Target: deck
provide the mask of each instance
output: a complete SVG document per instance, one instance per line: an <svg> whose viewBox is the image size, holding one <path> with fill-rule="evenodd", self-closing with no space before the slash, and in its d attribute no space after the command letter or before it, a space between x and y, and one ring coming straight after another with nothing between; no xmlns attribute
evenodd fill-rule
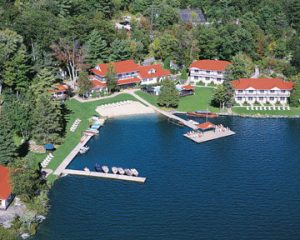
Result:
<svg viewBox="0 0 300 240"><path fill-rule="evenodd" d="M133 176L121 175L109 173L96 172L92 171L74 170L69 169L65 169L61 172L64 174L69 175L73 175L86 176L103 178L107 179L122 180L134 182L143 183L147 180L146 179L145 177L137 177Z"/></svg>
<svg viewBox="0 0 300 240"><path fill-rule="evenodd" d="M189 136L186 134L183 135L188 138L197 143L201 143L209 141L216 139L225 137L230 136L235 134L236 133L230 130L228 130L224 132L212 132L214 131L206 132L204 135L200 137L193 137Z"/></svg>

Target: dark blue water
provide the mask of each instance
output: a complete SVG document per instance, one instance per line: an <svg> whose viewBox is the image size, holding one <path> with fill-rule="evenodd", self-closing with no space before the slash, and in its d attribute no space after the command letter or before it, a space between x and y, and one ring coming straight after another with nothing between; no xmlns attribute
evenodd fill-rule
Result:
<svg viewBox="0 0 300 240"><path fill-rule="evenodd" d="M262 119L220 118L214 122L220 122L236 131L237 135L201 144L196 144L182 136L188 129L178 127L157 116L150 116L107 121L99 136L89 142L90 150L87 154L77 157L68 168L81 169L87 166L92 169L96 163L110 166L133 167L138 169L141 175L147 177L146 184L106 180L84 177L65 177L57 181L50 193L51 209L47 219L41 226L34 239L45 240L61 239L66 240L127 240L131 239L142 240L164 239L170 240L227 239L290 239L300 239L300 121L289 119Z"/></svg>

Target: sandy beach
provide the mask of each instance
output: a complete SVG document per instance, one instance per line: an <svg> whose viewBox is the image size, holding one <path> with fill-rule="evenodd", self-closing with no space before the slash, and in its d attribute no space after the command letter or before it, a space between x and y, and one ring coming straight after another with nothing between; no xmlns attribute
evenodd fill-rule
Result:
<svg viewBox="0 0 300 240"><path fill-rule="evenodd" d="M134 115L147 114L151 114L155 113L155 111L149 107L146 106L139 102L135 101L131 101L127 100L129 101L124 101L111 104L107 104L103 105L97 107L96 110L101 116L112 118L112 117L127 116Z"/></svg>

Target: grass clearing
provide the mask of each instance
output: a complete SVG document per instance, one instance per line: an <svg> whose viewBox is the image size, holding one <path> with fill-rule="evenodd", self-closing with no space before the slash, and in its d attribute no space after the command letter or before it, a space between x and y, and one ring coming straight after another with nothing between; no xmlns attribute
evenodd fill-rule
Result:
<svg viewBox="0 0 300 240"><path fill-rule="evenodd" d="M262 115L269 116L294 116L299 115L300 117L300 108L291 107L290 110L247 110L246 107L233 107L233 112L237 114L244 115Z"/></svg>
<svg viewBox="0 0 300 240"><path fill-rule="evenodd" d="M196 87L195 90L195 94L190 96L182 97L180 97L180 100L178 108L176 110L184 112L200 110L205 110L207 109L213 112L217 112L220 110L217 108L213 107L210 105L212 97L214 93L215 89L211 87ZM159 106L157 104L157 99L158 97L147 93L143 91L140 90L135 92L136 94L155 106Z"/></svg>

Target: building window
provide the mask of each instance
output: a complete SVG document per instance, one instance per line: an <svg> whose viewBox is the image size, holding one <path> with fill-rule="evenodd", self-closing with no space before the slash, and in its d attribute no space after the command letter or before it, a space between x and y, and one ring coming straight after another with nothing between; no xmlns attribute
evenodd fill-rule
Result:
<svg viewBox="0 0 300 240"><path fill-rule="evenodd" d="M260 93L264 93L264 90L260 90Z"/></svg>
<svg viewBox="0 0 300 240"><path fill-rule="evenodd" d="M206 73L210 74L210 71L206 71Z"/></svg>
<svg viewBox="0 0 300 240"><path fill-rule="evenodd" d="M253 97L248 97L248 100L252 101L253 99Z"/></svg>
<svg viewBox="0 0 300 240"><path fill-rule="evenodd" d="M222 74L222 72L220 71L216 72L219 74Z"/></svg>
<svg viewBox="0 0 300 240"><path fill-rule="evenodd" d="M200 71L198 70L194 70L195 73L198 73Z"/></svg>
<svg viewBox="0 0 300 240"><path fill-rule="evenodd" d="M272 93L276 92L274 90L270 90L271 94Z"/></svg>
<svg viewBox="0 0 300 240"><path fill-rule="evenodd" d="M221 78L217 78L217 81L221 81L222 79Z"/></svg>
<svg viewBox="0 0 300 240"><path fill-rule="evenodd" d="M249 90L249 93L253 93L253 90Z"/></svg>
<svg viewBox="0 0 300 240"><path fill-rule="evenodd" d="M205 77L205 80L210 80L210 78L209 77Z"/></svg>
<svg viewBox="0 0 300 240"><path fill-rule="evenodd" d="M274 99L274 97L270 97L270 100L273 101Z"/></svg>
<svg viewBox="0 0 300 240"><path fill-rule="evenodd" d="M284 97L280 97L280 100L284 101L286 98Z"/></svg>
<svg viewBox="0 0 300 240"><path fill-rule="evenodd" d="M264 98L263 97L259 97L259 99L261 102Z"/></svg>
<svg viewBox="0 0 300 240"><path fill-rule="evenodd" d="M285 90L281 90L281 93L285 93Z"/></svg>
<svg viewBox="0 0 300 240"><path fill-rule="evenodd" d="M198 76L194 76L194 79L197 80L198 78Z"/></svg>
<svg viewBox="0 0 300 240"><path fill-rule="evenodd" d="M238 90L238 93L243 93L243 90Z"/></svg>
<svg viewBox="0 0 300 240"><path fill-rule="evenodd" d="M237 97L237 100L240 101L242 100L242 97Z"/></svg>

